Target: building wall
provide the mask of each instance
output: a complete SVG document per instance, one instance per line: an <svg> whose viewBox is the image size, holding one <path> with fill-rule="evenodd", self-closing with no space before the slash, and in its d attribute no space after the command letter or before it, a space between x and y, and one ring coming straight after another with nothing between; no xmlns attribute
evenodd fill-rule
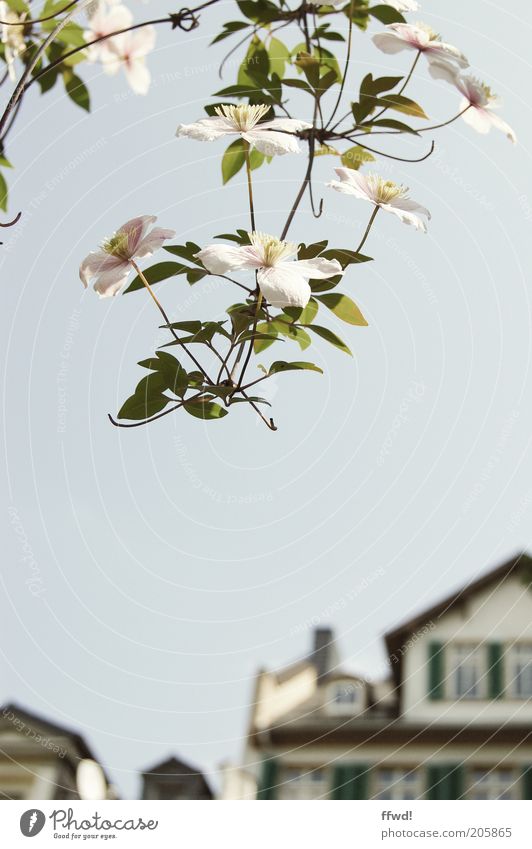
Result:
<svg viewBox="0 0 532 849"><path fill-rule="evenodd" d="M429 669L428 665L429 645L436 640L442 642L445 646L443 654L446 679L449 684L450 666L450 646L457 643L470 644L486 644L493 641L503 644L505 668L507 672L508 648L515 640L532 643L532 594L517 577L506 580L503 585L486 590L466 601L462 607L454 610L412 637L403 657L403 678L401 698L402 717L405 721L420 722L440 722L463 725L473 721L475 725L508 722L523 725L532 722L532 701L516 700L505 695L498 699L463 699L457 702L446 693L442 699L432 701L428 696Z"/></svg>

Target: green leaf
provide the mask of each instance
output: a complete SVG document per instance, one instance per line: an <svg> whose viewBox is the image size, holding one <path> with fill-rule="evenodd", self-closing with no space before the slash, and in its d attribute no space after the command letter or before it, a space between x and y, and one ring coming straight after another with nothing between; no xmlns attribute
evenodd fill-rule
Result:
<svg viewBox="0 0 532 849"><path fill-rule="evenodd" d="M215 37L210 43L212 45L219 42L224 39L236 32L242 29L248 28L251 25L243 21L236 21L224 23L224 30Z"/></svg>
<svg viewBox="0 0 532 849"><path fill-rule="evenodd" d="M379 4L368 9L369 14L384 24L399 23L405 22L403 15L392 7L387 5L383 5Z"/></svg>
<svg viewBox="0 0 532 849"><path fill-rule="evenodd" d="M200 246L192 242L188 242L184 245L164 245L163 249L171 254L176 255L198 265L201 265L200 261L194 256L201 250Z"/></svg>
<svg viewBox="0 0 532 849"><path fill-rule="evenodd" d="M7 211L8 195L8 187L4 177L0 172L0 207L3 211Z"/></svg>
<svg viewBox="0 0 532 849"><path fill-rule="evenodd" d="M402 122L392 119L378 119L378 120L366 122L363 126L369 129L376 127L382 127L397 130L401 132L417 135L420 134L415 130Z"/></svg>
<svg viewBox="0 0 532 849"><path fill-rule="evenodd" d="M286 66L290 61L290 53L287 47L278 39L272 36L268 49L270 73L276 73L281 78L283 77Z"/></svg>
<svg viewBox="0 0 532 849"><path fill-rule="evenodd" d="M366 255L360 254L348 249L334 248L330 248L322 252L321 256L327 259L337 259L344 268L352 264L364 263L365 262L372 261L372 258Z"/></svg>
<svg viewBox="0 0 532 849"><path fill-rule="evenodd" d="M161 394L166 388L166 380L157 372L153 372L142 379L137 386L134 394L125 401L118 414L118 419L123 419L142 420L148 418L164 409L171 399Z"/></svg>
<svg viewBox="0 0 532 849"><path fill-rule="evenodd" d="M309 84L315 89L316 89L319 84L320 76L320 63L319 58L304 51L299 53L294 63L295 66L302 70Z"/></svg>
<svg viewBox="0 0 532 849"><path fill-rule="evenodd" d="M379 99L379 105L387 109L391 109L417 118L428 119L428 117L420 105L414 101L402 95L396 95L390 94Z"/></svg>
<svg viewBox="0 0 532 849"><path fill-rule="evenodd" d="M321 254L323 250L327 247L328 240L322 240L322 241L310 244L311 245L300 244L298 251L298 260L305 260L314 258Z"/></svg>
<svg viewBox="0 0 532 849"><path fill-rule="evenodd" d="M196 334L201 330L202 326L202 322L198 320L192 320L188 321L174 322L167 326L176 330L182 330L188 333L192 334Z"/></svg>
<svg viewBox="0 0 532 849"><path fill-rule="evenodd" d="M316 300L315 301L312 297L305 308L289 307L285 307L282 311L294 321L301 324L311 324L318 312L319 306Z"/></svg>
<svg viewBox="0 0 532 849"><path fill-rule="evenodd" d="M343 321L352 325L361 326L367 326L367 322L357 305L345 294L335 293L321 295L317 295L315 299L322 303Z"/></svg>
<svg viewBox="0 0 532 849"><path fill-rule="evenodd" d="M223 183L225 184L241 170L245 163L245 152L247 143L243 139L239 138L228 146L223 155L221 166L222 170Z"/></svg>
<svg viewBox="0 0 532 849"><path fill-rule="evenodd" d="M375 161L375 157L369 152L359 145L355 145L344 152L341 156L341 163L346 167L356 170L358 170L363 163L368 162Z"/></svg>
<svg viewBox="0 0 532 849"><path fill-rule="evenodd" d="M281 372L295 370L312 370L323 374L323 370L314 364L309 362L301 361L290 362L280 361L276 361L270 366L268 374L270 375Z"/></svg>
<svg viewBox="0 0 532 849"><path fill-rule="evenodd" d="M253 348L255 353L260 353L266 349L278 339L277 333L271 331L271 325L267 322L257 324L257 330L260 334L260 336L254 340Z"/></svg>
<svg viewBox="0 0 532 849"><path fill-rule="evenodd" d="M160 362L159 373L165 380L167 388L179 397L183 397L188 387L188 376L186 371L175 357L168 353L163 351L157 351L157 357Z"/></svg>
<svg viewBox="0 0 532 849"><path fill-rule="evenodd" d="M326 341L348 354L352 357L352 353L348 347L337 335L327 328L316 325L309 325L308 328Z"/></svg>
<svg viewBox="0 0 532 849"><path fill-rule="evenodd" d="M214 403L210 400L213 396L205 396L207 397L192 401L185 402L183 406L186 411L193 416L205 420L219 419L227 415L228 411L218 404Z"/></svg>
<svg viewBox="0 0 532 849"><path fill-rule="evenodd" d="M173 262L162 262L154 265L142 272L150 285L152 285L174 276L185 273L187 268L181 264ZM127 289L125 289L123 294L145 288L142 279L137 275Z"/></svg>
<svg viewBox="0 0 532 849"><path fill-rule="evenodd" d="M89 92L83 81L70 70L65 70L63 73L63 78L67 94L74 103L86 111L90 111L90 97Z"/></svg>
<svg viewBox="0 0 532 849"><path fill-rule="evenodd" d="M304 350L311 345L311 338L301 327L297 327L292 324L278 318L269 324L276 331L298 343L301 349Z"/></svg>

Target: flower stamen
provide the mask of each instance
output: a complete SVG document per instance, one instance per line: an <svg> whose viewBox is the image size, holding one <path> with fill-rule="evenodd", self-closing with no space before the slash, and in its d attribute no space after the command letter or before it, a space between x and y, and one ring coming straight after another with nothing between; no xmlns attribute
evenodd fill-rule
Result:
<svg viewBox="0 0 532 849"><path fill-rule="evenodd" d="M293 243L282 241L277 238L262 232L255 231L248 234L251 244L259 251L265 267L272 267L285 258L297 254L297 245Z"/></svg>
<svg viewBox="0 0 532 849"><path fill-rule="evenodd" d="M220 117L224 117L233 123L235 129L241 132L246 132L254 128L259 121L266 115L270 108L268 105L261 104L259 105L233 105L227 104L219 107L215 107L216 114Z"/></svg>

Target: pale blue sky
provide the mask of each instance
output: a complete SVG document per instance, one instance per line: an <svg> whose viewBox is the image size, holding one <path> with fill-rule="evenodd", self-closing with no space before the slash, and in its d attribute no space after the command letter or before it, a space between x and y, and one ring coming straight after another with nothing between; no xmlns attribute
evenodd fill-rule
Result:
<svg viewBox="0 0 532 849"><path fill-rule="evenodd" d="M532 191L529 178L530 106L526 99L532 12L526 0L514 0L509 10L486 0L446 3L425 0L422 18L467 53L472 65L504 99L504 117L515 127L520 143L514 148L500 132L482 138L461 122L436 135L437 153L421 165L385 164L386 173L410 186L413 197L429 207L433 217L426 237L381 214L366 246L376 261L346 275L345 285L369 319L368 329L340 328L354 352L353 360L322 343L314 350L326 374L283 374L272 389L278 433L272 434L243 408L215 424L175 415L145 429L117 432L107 421L141 376L136 361L150 354L158 339L153 305L141 293L107 302L83 291L77 275L79 261L105 236L133 214L158 213L160 224L204 245L214 234L247 224L245 187L240 177L222 189L218 162L224 146L174 139L175 125L199 117L210 93L217 90L216 65L225 47L206 48L221 21L236 18L233 2L209 10L200 29L187 36L159 28L157 48L149 61L155 83L146 99L131 96L122 77L106 78L90 69L93 114L88 118L58 91L26 102L7 151L14 164L11 211L25 210L20 226L3 234L1 329L5 420L1 701L13 700L84 733L126 796L136 793L136 772L174 751L209 770L241 750L256 667L281 664L308 650L310 620L333 625L349 666L369 674L384 667L381 634L394 624L529 543L532 507L529 247L532 231ZM367 220L369 207L323 188L334 163L324 156L316 169L316 192L326 198L324 217L314 222L305 203L290 234L297 240L330 237L338 247L354 247ZM255 173L259 228L276 233L305 167L304 158L286 157ZM158 290L172 316L216 318L228 302L225 289L176 279ZM407 54L387 58L356 32L351 89L367 71L395 74L408 69ZM411 89L435 121L456 111L457 94L430 80L423 61ZM137 4L137 17L167 12L167 3ZM417 156L425 143L404 139L400 146L405 156ZM32 595L27 580L41 581L42 595Z"/></svg>

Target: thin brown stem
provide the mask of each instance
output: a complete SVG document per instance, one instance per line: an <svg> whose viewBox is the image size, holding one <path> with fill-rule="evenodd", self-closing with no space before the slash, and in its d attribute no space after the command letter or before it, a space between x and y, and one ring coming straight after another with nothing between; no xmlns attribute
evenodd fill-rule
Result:
<svg viewBox="0 0 532 849"><path fill-rule="evenodd" d="M367 226L363 236L355 252L357 255L361 251L368 237L373 224L375 220L377 214L379 210L379 206L375 206L374 210L373 210L371 215Z"/></svg>
<svg viewBox="0 0 532 849"><path fill-rule="evenodd" d="M252 180L250 156L250 148L249 143L245 142L245 156L249 203L251 227L252 232L254 232L256 228L255 223L255 217L253 193Z"/></svg>
<svg viewBox="0 0 532 849"><path fill-rule="evenodd" d="M50 15L36 19L25 19L21 21L13 22L0 20L0 25L5 26L20 26L24 27L30 25L46 22L54 19L64 13L77 4L80 0L72 0L66 6Z"/></svg>
<svg viewBox="0 0 532 849"><path fill-rule="evenodd" d="M331 123L338 110L342 99L348 71L351 53L352 43L352 35L353 25L352 16L354 4L354 0L352 0L349 9L349 18L348 41L347 52L344 70L337 99L331 115L326 125L325 130Z"/></svg>
<svg viewBox="0 0 532 849"><path fill-rule="evenodd" d="M152 289L148 281L138 265L133 259L130 259L130 263L135 270L159 310L165 321L165 324L173 335L174 339L178 342L207 380L212 386L212 381L207 373L196 358L184 343L179 338L175 331L171 326L170 319Z"/></svg>

